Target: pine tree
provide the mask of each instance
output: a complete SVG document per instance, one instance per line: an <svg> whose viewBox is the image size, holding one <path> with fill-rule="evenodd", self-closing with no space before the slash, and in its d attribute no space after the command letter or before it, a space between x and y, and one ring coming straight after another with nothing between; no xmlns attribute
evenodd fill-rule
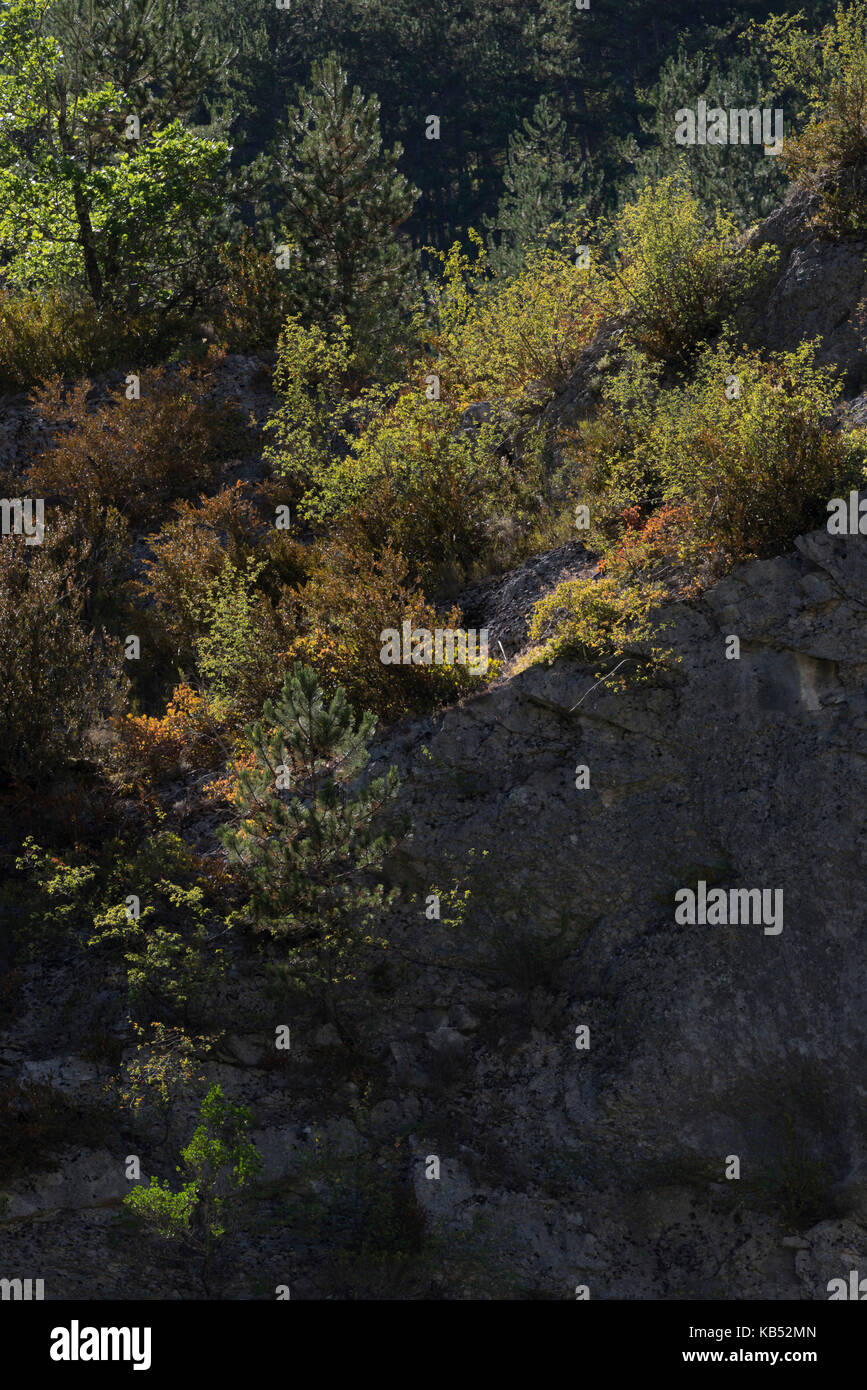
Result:
<svg viewBox="0 0 867 1390"><path fill-rule="evenodd" d="M572 205L574 196L581 180L580 162L576 164L570 156L566 126L554 102L542 95L529 119L524 120L523 129L511 137L504 181L505 191L494 219L485 219L489 234L500 233L499 242L490 237L490 262L500 275L512 276L520 270L527 249L546 244L546 232L551 225L562 220Z"/></svg>
<svg viewBox="0 0 867 1390"><path fill-rule="evenodd" d="M621 144L621 154L631 167L631 172L620 180L620 202L632 201L647 181L655 182L685 167L693 188L707 208L722 204L742 229L768 215L783 199L788 181L780 159L766 157L763 150L750 145L678 147L673 138L676 110L686 107L695 110L701 98L709 108L747 108L765 105L762 94L768 85L769 70L760 55L728 52L737 41L724 30L710 30L708 45L692 54L683 46L663 64L656 84L644 96L649 117L640 119L642 140L630 137Z"/></svg>
<svg viewBox="0 0 867 1390"><path fill-rule="evenodd" d="M358 951L376 943L370 932L376 919L391 901L381 882L366 881L408 827L404 821L386 829L377 824L381 811L395 798L399 784L394 767L383 778L360 782L377 719L368 710L357 721L340 687L327 706L314 670L296 663L277 701L264 703L263 719L246 731L256 765L239 775L235 799L241 822L238 828L224 827L219 831L230 861L246 872L251 888L250 911L257 926L288 943L288 973L303 982L306 978L322 986L326 1005L333 1016L334 988L354 977Z"/></svg>
<svg viewBox="0 0 867 1390"><path fill-rule="evenodd" d="M412 254L394 232L410 215L418 194L397 169L402 147L382 148L377 98L364 98L359 88L349 88L347 75L334 54L313 67L311 90L301 90L298 107L289 112L288 130L277 143L277 161L286 203L282 218L286 241L294 248L292 281L299 314L326 327L343 315L350 327L355 351L361 360L377 358L387 335L400 335L400 325L407 320L406 303L412 288Z"/></svg>

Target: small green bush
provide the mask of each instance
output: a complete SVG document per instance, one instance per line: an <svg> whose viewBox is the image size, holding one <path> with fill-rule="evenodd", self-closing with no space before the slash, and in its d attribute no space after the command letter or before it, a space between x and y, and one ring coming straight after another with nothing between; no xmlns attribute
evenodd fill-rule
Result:
<svg viewBox="0 0 867 1390"><path fill-rule="evenodd" d="M566 382L610 307L597 246L592 246L589 266L578 266L574 244L585 243L592 232L578 224L551 229L561 247L532 250L519 274L506 282L489 282L486 256L478 235L471 230L469 236L477 251L473 262L456 242L447 253L436 253L443 264L442 282L434 289L437 324L432 343L435 355L428 368L439 377L443 396L457 413L481 399L494 404L502 412L516 416L537 414Z"/></svg>
<svg viewBox="0 0 867 1390"><path fill-rule="evenodd" d="M219 1085L212 1086L201 1104L200 1120L188 1145L181 1152L182 1164L176 1170L185 1180L179 1191L173 1191L169 1182L152 1177L149 1185L135 1187L123 1201L127 1212L166 1241L176 1242L198 1257L200 1279L206 1291L210 1293L224 1271L220 1257L226 1237L235 1234L240 1217L243 1197L263 1171L262 1160L248 1133L252 1118L248 1108L227 1102Z"/></svg>
<svg viewBox="0 0 867 1390"><path fill-rule="evenodd" d="M90 863L73 864L36 844L32 836L27 836L14 862L14 872L0 884L0 910L10 925L17 959L32 960L67 941L86 925L98 901L100 877L96 866Z"/></svg>

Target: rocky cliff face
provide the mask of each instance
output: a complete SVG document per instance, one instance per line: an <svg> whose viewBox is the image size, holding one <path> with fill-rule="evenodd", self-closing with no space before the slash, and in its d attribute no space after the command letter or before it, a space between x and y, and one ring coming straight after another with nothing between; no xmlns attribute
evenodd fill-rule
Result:
<svg viewBox="0 0 867 1390"><path fill-rule="evenodd" d="M746 239L751 246L770 242L780 250L778 264L751 304L744 307L739 319L753 341L771 350L791 350L805 340L817 341L817 362L838 367L849 394L861 390L867 381L867 353L865 349L865 323L867 319L867 242L854 240L836 243L817 235L812 223L816 212L816 200L794 187L786 201Z"/></svg>
<svg viewBox="0 0 867 1390"><path fill-rule="evenodd" d="M541 1180L562 1160L578 1180L570 1203L531 1219L525 1194L517 1204L562 1282L570 1268L592 1270L592 1290L611 1296L665 1296L818 1297L864 1235L851 1224L867 1214L867 1128L865 1124L865 913L858 882L865 853L863 740L867 721L867 559L861 537L835 538L822 531L800 538L794 554L745 566L694 603L670 610L667 639L682 661L664 685L608 695L588 670L562 663L529 671L448 713L428 744L431 770L411 777L407 792L417 828L404 865L420 887L441 881L443 861L464 862L470 848L488 851L494 864L489 915L516 913L541 933L561 913L581 942L564 973L546 1026L533 1028L515 1050L461 1044L467 1067L465 1107L476 1135L495 1133ZM702 880L726 888L780 889L785 910L778 926L676 924L675 893ZM801 1187L807 1229L793 1236L786 1220L786 1186ZM508 1209L507 1192L486 1193L465 1188L461 1207L494 1200ZM574 1046L577 1026L589 1025L589 1049ZM749 1188L768 1211L747 1216ZM724 1178L730 1156L739 1157L741 1179ZM447 1185L420 1187L448 1206ZM731 636L739 638L740 659L725 657ZM576 788L577 768L589 772L589 787Z"/></svg>

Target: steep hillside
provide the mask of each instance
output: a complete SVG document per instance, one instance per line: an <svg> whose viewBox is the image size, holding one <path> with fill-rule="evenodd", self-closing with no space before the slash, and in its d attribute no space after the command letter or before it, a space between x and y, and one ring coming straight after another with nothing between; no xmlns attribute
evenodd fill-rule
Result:
<svg viewBox="0 0 867 1390"><path fill-rule="evenodd" d="M279 6L266 24L244 0L225 27L222 0L209 0L191 37L182 0L117 0L143 36L132 56L101 11L72 0L0 0L0 553L0 1280L41 1279L47 1300L826 1301L841 1277L857 1299L867 1265L867 1153L864 749L867 709L867 0L808 21L753 4L681 38L655 0L569 9L485 5L435 17L410 3ZM680 142L718 99L725 141ZM445 40L423 87L420 56L442 18ZM384 101L352 81L375 59ZM501 91L523 93L514 139ZM566 94L581 54L599 67ZM68 128L68 84L83 94Z"/></svg>

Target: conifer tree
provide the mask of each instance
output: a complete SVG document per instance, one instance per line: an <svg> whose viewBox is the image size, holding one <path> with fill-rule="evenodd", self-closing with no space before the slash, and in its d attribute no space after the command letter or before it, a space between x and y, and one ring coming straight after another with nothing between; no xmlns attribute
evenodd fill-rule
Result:
<svg viewBox="0 0 867 1390"><path fill-rule="evenodd" d="M737 53L728 59L725 55L725 31L710 29L708 45L691 54L683 45L663 64L655 85L643 95L649 116L640 119L641 139L630 136L621 143L621 155L632 169L620 182L620 202L633 201L647 181L655 182L686 168L694 191L709 209L721 203L742 229L768 215L785 195L787 180L780 158L766 157L763 149L750 145L682 147L674 142L675 112L681 108L696 110L699 100L704 100L708 109L749 108L766 104L763 95L768 83L768 70L760 55Z"/></svg>
<svg viewBox="0 0 867 1390"><path fill-rule="evenodd" d="M412 287L413 255L394 232L409 216L418 195L397 168L402 146L383 149L377 97L364 98L359 88L349 86L346 74L334 54L313 67L311 87L300 92L298 107L289 111L288 128L277 142L277 163L286 202L282 220L286 240L292 248L292 277L298 312L324 326L343 316L351 328L355 353L376 358L387 335L399 335Z"/></svg>
<svg viewBox="0 0 867 1390"><path fill-rule="evenodd" d="M263 719L246 731L256 764L239 775L235 798L241 825L222 828L220 835L231 862L246 872L251 888L250 911L256 926L287 942L288 972L303 983L306 977L324 987L326 1005L333 1012L333 987L353 977L358 949L375 944L371 931L377 917L391 901L382 884L369 878L408 827L405 821L386 828L378 824L381 811L395 798L399 784L395 769L369 782L360 780L377 720L369 710L356 719L340 687L327 706L314 670L296 663L277 700L264 703Z"/></svg>
<svg viewBox="0 0 867 1390"><path fill-rule="evenodd" d="M527 249L545 245L547 228L565 217L581 181L580 163L571 159L566 126L554 102L542 95L529 119L523 120L523 127L510 138L507 165L504 177L505 190L495 218L486 220L489 233L499 232L499 242L490 237L490 261L496 271L508 278L519 271Z"/></svg>

